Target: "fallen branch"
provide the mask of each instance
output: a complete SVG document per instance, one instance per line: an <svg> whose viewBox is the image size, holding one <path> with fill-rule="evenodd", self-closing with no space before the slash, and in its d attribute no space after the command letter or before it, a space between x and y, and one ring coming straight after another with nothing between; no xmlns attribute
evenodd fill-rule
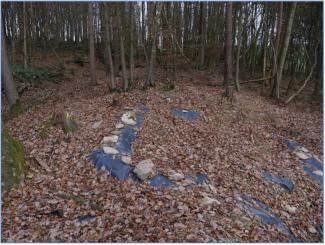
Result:
<svg viewBox="0 0 325 245"><path fill-rule="evenodd" d="M271 76L269 77L268 77L256 79L249 80L245 81L242 81L238 84L242 84L251 83L260 82L274 78ZM234 83L233 85L235 85Z"/></svg>
<svg viewBox="0 0 325 245"><path fill-rule="evenodd" d="M46 170L46 172L49 172L47 173L51 172L51 170L47 164L41 159L38 157L34 157L34 158L38 164Z"/></svg>
<svg viewBox="0 0 325 245"><path fill-rule="evenodd" d="M297 91L288 98L284 103L286 105L296 97L305 87L308 82L312 76L312 75L317 63L317 51L319 43L320 42L318 42L315 49L314 59L314 63L312 67L311 68L310 72L308 76L305 80L303 84L299 89L298 91Z"/></svg>

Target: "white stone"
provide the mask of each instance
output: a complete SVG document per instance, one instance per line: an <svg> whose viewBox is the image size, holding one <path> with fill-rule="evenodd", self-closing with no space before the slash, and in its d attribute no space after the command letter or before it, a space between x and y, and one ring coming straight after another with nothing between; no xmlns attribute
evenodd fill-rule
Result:
<svg viewBox="0 0 325 245"><path fill-rule="evenodd" d="M176 171L173 171L169 173L168 177L170 180L177 181L181 180L185 178L183 174L175 172Z"/></svg>
<svg viewBox="0 0 325 245"><path fill-rule="evenodd" d="M309 225L308 230L309 232L314 234L318 232L317 231L314 227L310 226Z"/></svg>
<svg viewBox="0 0 325 245"><path fill-rule="evenodd" d="M116 143L118 140L118 136L114 135L110 136L107 136L103 138L102 143L103 144L112 143Z"/></svg>
<svg viewBox="0 0 325 245"><path fill-rule="evenodd" d="M304 147L299 147L299 150L304 152L306 153L310 152Z"/></svg>
<svg viewBox="0 0 325 245"><path fill-rule="evenodd" d="M293 213L295 213L297 209L296 207L288 205L286 205L285 208L288 212Z"/></svg>
<svg viewBox="0 0 325 245"><path fill-rule="evenodd" d="M300 158L300 159L305 160L310 158L310 155L309 154L302 151L294 151L294 154Z"/></svg>
<svg viewBox="0 0 325 245"><path fill-rule="evenodd" d="M117 135L121 134L121 131L119 130L115 130L111 132L113 135Z"/></svg>
<svg viewBox="0 0 325 245"><path fill-rule="evenodd" d="M124 163L128 164L132 164L132 160L130 156L122 156L121 159Z"/></svg>
<svg viewBox="0 0 325 245"><path fill-rule="evenodd" d="M131 111L127 112L123 114L121 119L123 123L130 125L135 125L136 123L135 119L136 119L134 112L129 112Z"/></svg>
<svg viewBox="0 0 325 245"><path fill-rule="evenodd" d="M107 146L105 146L104 145L103 150L106 154L112 154L112 155L120 153L115 149L115 148Z"/></svg>
<svg viewBox="0 0 325 245"><path fill-rule="evenodd" d="M144 180L150 176L150 175L153 171L154 164L153 163L149 158L148 160L144 160L138 163L134 169L133 172L142 180Z"/></svg>
<svg viewBox="0 0 325 245"><path fill-rule="evenodd" d="M211 198L207 196L205 196L201 201L200 205L201 204L203 206L209 206L215 204L219 204L217 205L221 204L219 201L213 198Z"/></svg>
<svg viewBox="0 0 325 245"><path fill-rule="evenodd" d="M316 170L312 172L314 173L314 174L319 176L323 176L323 172L320 170Z"/></svg>
<svg viewBox="0 0 325 245"><path fill-rule="evenodd" d="M115 125L115 128L118 129L122 129L124 126L124 124L120 123L119 123Z"/></svg>
<svg viewBox="0 0 325 245"><path fill-rule="evenodd" d="M100 121L93 123L94 124L90 127L93 129L98 129L102 123L102 121Z"/></svg>

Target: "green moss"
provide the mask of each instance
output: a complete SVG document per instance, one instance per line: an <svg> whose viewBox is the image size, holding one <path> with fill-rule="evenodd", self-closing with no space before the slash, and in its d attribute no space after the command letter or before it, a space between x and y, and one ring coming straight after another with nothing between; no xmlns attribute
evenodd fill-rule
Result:
<svg viewBox="0 0 325 245"><path fill-rule="evenodd" d="M24 147L22 143L18 140L11 136L7 129L2 129L3 151L3 155L2 161L3 159L2 170L2 184L5 189L8 189L14 186L19 184L24 177L25 173L25 166Z"/></svg>
<svg viewBox="0 0 325 245"><path fill-rule="evenodd" d="M12 119L20 115L23 111L22 106L20 100L16 100L18 101L10 108L9 114L9 118Z"/></svg>

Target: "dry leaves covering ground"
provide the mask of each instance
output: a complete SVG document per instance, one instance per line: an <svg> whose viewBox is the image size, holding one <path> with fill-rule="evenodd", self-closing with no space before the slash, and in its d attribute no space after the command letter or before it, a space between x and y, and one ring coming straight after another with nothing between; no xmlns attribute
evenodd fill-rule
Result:
<svg viewBox="0 0 325 245"><path fill-rule="evenodd" d="M272 104L256 92L243 89L233 104L221 100L222 89L201 84L193 84L191 74L179 73L176 89L168 92L163 91L161 83L145 91L135 89L127 93L109 94L105 84L106 76L102 69L98 71L99 86L95 87L87 85L87 68L81 68L71 65L75 75L58 85L49 85L46 90L36 88L25 93L21 99L27 111L17 118L6 123L12 134L24 143L29 173L21 187L4 192L2 198L2 237L4 241L34 242L55 241L135 241L150 242L259 241L290 241L275 225L264 225L259 218L248 213L241 207L238 197L243 194L249 194L260 199L272 208L272 212L283 220L300 241L320 241L320 236L309 228L322 223L323 200L321 187L306 175L298 159L281 142L284 137L300 142L313 153L322 156L322 115L319 108L311 108L307 105L292 104L284 108ZM154 188L144 183L137 183L131 180L121 182L101 172L97 173L93 165L87 158L93 149L98 148L103 137L108 135L123 112L124 107L136 107L141 102L151 108L138 132L138 137L133 145L133 162L151 158L159 171L176 170L185 173L207 173L209 186L205 185L183 190ZM80 129L71 137L66 136L60 128L49 127L47 139L40 139L39 134L43 124L53 113L64 111L72 113ZM292 194L275 185L265 181L260 173L266 170L278 175L286 175L296 184ZM170 111L174 107L192 109L201 112L201 118L195 122L173 117ZM205 194L219 201L209 205L201 205ZM46 172L34 159L36 156L50 166L50 172ZM91 124L103 120L100 129L92 129ZM144 72L143 68L137 68L137 76L140 82ZM286 208L286 204L296 208L295 213L290 213ZM163 71L156 76L163 82ZM118 101L117 105L111 105L112 97Z"/></svg>

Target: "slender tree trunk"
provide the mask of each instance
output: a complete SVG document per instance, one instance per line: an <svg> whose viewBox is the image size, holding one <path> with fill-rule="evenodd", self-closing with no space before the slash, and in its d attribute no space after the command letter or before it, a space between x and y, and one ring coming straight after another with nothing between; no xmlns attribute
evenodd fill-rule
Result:
<svg viewBox="0 0 325 245"><path fill-rule="evenodd" d="M152 34L151 50L149 64L148 76L145 86L153 86L155 85L154 72L154 64L156 56L156 43L158 28L159 23L157 22L159 21L158 17L160 16L161 8L162 4L158 2L156 3L152 3L155 4L154 9L153 7L154 12L152 15L152 26L153 24L152 28L150 28L152 31L151 36Z"/></svg>
<svg viewBox="0 0 325 245"><path fill-rule="evenodd" d="M124 42L123 27L121 21L122 9L119 9L117 14L119 29L120 43L121 59L123 78L124 86L124 90L127 90L128 88L128 80L126 68L125 54L124 47ZM121 3L121 8L125 6L123 5L126 3ZM119 7L118 5L117 7Z"/></svg>
<svg viewBox="0 0 325 245"><path fill-rule="evenodd" d="M89 3L88 4L88 19L89 41L89 47L90 65L90 71L91 83L94 85L98 84L97 83L96 79L95 56L94 37L93 15L93 3L91 2Z"/></svg>
<svg viewBox="0 0 325 245"><path fill-rule="evenodd" d="M104 21L105 19L104 28L106 42L107 56L105 61L107 66L109 67L110 77L111 77L110 82L110 87L111 89L115 89L115 78L114 67L112 58L111 45L110 24L110 17L108 13L109 9L108 8L108 4L106 1L104 4Z"/></svg>
<svg viewBox="0 0 325 245"><path fill-rule="evenodd" d="M276 59L274 60L278 60L279 53L279 49L281 34L282 29L283 13L283 2L280 2L280 7L279 14L277 22L277 28L276 26L277 31L274 52L276 56ZM274 96L276 93L277 81L276 76L277 66L274 62L273 64L272 73L272 77L274 77L273 82L272 88L272 92L271 92Z"/></svg>
<svg viewBox="0 0 325 245"><path fill-rule="evenodd" d="M26 2L23 2L23 30L24 34L23 43L24 61L24 68L27 69L27 37L26 20Z"/></svg>
<svg viewBox="0 0 325 245"><path fill-rule="evenodd" d="M1 75L3 82L6 95L8 99L10 108L12 108L19 102L19 98L17 90L14 81L12 77L12 74L10 70L8 58L7 54L6 43L3 29L5 28L1 28L1 36L2 40L1 41L2 45L1 60L1 67L2 71Z"/></svg>
<svg viewBox="0 0 325 245"><path fill-rule="evenodd" d="M279 99L280 97L280 86L282 78L283 68L284 70L284 65L288 48L292 30L294 17L297 3L295 2L293 2L291 6L288 20L287 24L284 38L283 43L281 50L281 52L279 55L278 69L276 81L276 98Z"/></svg>
<svg viewBox="0 0 325 245"><path fill-rule="evenodd" d="M239 78L240 58L240 54L242 38L242 14L241 3L238 4L240 4L239 8L240 7L238 19L238 28L237 45L236 62L236 74L235 79L236 89L238 92L240 88L239 83Z"/></svg>
<svg viewBox="0 0 325 245"><path fill-rule="evenodd" d="M230 86L230 84L232 80L232 6L233 2L227 2L226 5L226 9L225 30L225 59L224 76L225 96L228 97L232 97Z"/></svg>
<svg viewBox="0 0 325 245"><path fill-rule="evenodd" d="M130 13L130 81L131 87L134 81L134 42L133 38L134 32L134 24L133 7L133 3L131 2L129 3L130 9L129 7Z"/></svg>
<svg viewBox="0 0 325 245"><path fill-rule="evenodd" d="M201 10L200 19L200 41L199 60L199 69L203 69L205 64L205 46L207 39L206 20L206 2L201 2L200 5Z"/></svg>

